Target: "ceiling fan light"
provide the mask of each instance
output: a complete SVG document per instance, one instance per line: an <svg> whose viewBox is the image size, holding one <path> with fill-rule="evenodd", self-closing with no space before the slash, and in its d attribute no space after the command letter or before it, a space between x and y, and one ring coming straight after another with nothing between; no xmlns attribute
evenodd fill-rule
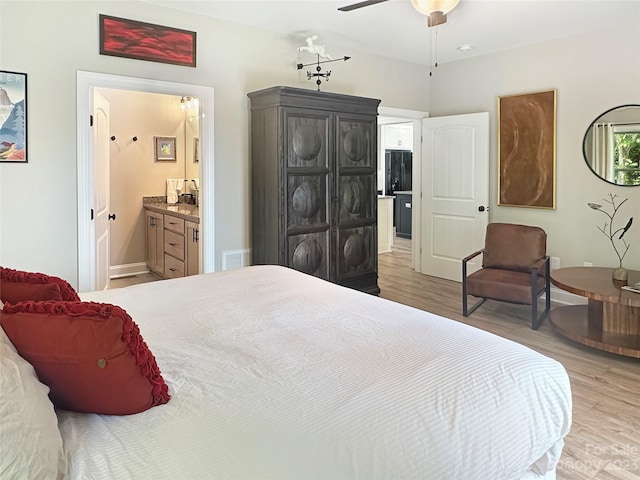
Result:
<svg viewBox="0 0 640 480"><path fill-rule="evenodd" d="M458 4L460 0L411 0L414 7L418 12L424 15L428 16L435 12L437 12L442 15L447 13L454 9ZM445 20L446 22L446 15Z"/></svg>
<svg viewBox="0 0 640 480"><path fill-rule="evenodd" d="M430 13L427 17L427 23L428 27L432 27L446 23L447 19L447 15L440 11L435 11Z"/></svg>

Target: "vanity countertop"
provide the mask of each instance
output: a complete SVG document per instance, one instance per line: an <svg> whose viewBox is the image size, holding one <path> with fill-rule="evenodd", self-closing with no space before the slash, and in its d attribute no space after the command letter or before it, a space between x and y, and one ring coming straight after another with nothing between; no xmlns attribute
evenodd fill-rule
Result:
<svg viewBox="0 0 640 480"><path fill-rule="evenodd" d="M145 196L143 199L143 206L144 208L157 213L165 213L179 217L192 222L199 223L199 206L184 203L168 204L165 202L147 201Z"/></svg>

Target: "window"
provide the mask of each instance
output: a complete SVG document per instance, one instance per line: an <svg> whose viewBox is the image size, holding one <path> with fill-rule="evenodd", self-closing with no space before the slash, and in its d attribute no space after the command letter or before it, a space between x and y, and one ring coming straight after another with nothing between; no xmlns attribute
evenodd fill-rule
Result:
<svg viewBox="0 0 640 480"><path fill-rule="evenodd" d="M622 125L615 125L613 129L614 151L614 172L616 183L620 184L633 185L640 184L640 124L626 124Z"/></svg>

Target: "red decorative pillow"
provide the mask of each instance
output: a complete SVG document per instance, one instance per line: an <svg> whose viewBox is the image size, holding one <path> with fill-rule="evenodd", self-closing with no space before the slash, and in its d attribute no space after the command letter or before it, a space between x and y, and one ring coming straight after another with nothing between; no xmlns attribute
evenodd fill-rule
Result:
<svg viewBox="0 0 640 480"><path fill-rule="evenodd" d="M81 301L77 293L68 282L60 278L39 273L20 271L4 267L0 267L0 299L5 303L17 303L23 301L43 301L50 300Z"/></svg>
<svg viewBox="0 0 640 480"><path fill-rule="evenodd" d="M139 329L125 310L117 306L92 302L29 302L5 304L0 316L0 323L21 356L32 364L41 382L50 387L50 398L57 408L73 411L117 415L135 414L169 401L170 396L155 359L140 334Z"/></svg>

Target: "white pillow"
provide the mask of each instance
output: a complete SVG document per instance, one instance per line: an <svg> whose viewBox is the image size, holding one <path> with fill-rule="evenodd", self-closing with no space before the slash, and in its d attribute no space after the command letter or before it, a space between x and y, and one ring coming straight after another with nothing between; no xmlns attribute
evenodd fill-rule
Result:
<svg viewBox="0 0 640 480"><path fill-rule="evenodd" d="M40 383L31 364L20 356L2 328L0 328L0 443L2 451L0 458L0 479L52 479L63 478L66 470L62 439L58 427L57 416L48 396L49 388Z"/></svg>

